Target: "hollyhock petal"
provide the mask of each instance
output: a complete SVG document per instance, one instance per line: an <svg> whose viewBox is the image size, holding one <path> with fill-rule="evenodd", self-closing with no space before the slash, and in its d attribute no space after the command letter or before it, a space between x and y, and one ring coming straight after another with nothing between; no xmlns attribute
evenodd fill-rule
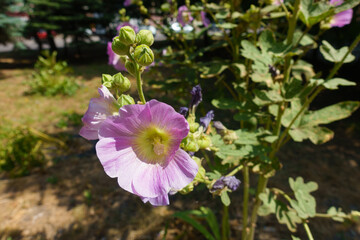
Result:
<svg viewBox="0 0 360 240"><path fill-rule="evenodd" d="M100 139L105 138L116 138L120 136L122 137L127 136L127 137L132 136L134 135L137 130L138 126L138 124L134 123L133 119L128 119L126 122L118 116L114 116L105 120L100 128L99 127L98 134ZM119 122L123 122L123 120L126 124L119 124Z"/></svg>
<svg viewBox="0 0 360 240"><path fill-rule="evenodd" d="M155 164L145 164L138 166L137 170L133 178L132 187L133 187L133 191L137 193L137 195L150 198L154 198L162 195L166 195L170 191L170 187L168 183L166 174L162 170L162 166Z"/></svg>
<svg viewBox="0 0 360 240"><path fill-rule="evenodd" d="M342 27L351 23L352 18L353 14L353 9L349 9L335 15L331 21L330 24L331 27Z"/></svg>
<svg viewBox="0 0 360 240"><path fill-rule="evenodd" d="M191 13L188 8L184 5L178 8L178 11L177 20L182 26L183 27L188 23L193 21L193 16L192 18Z"/></svg>
<svg viewBox="0 0 360 240"><path fill-rule="evenodd" d="M175 138L181 140L188 135L188 131L183 131L188 128L188 124L186 120L182 115L178 113L170 106L166 104L160 102L156 100L151 100L149 103L151 110L153 118L153 121L156 125L169 130L173 133Z"/></svg>
<svg viewBox="0 0 360 240"><path fill-rule="evenodd" d="M104 168L105 173L110 177L114 178L117 177L119 186L125 190L134 193L132 186L133 177L139 166L143 164L142 162L138 160L135 154L129 144L129 140L125 138L119 139L103 138L105 139L100 139L96 145L96 149L97 155L100 161Z"/></svg>
<svg viewBox="0 0 360 240"><path fill-rule="evenodd" d="M179 149L175 154L173 161L170 161L166 168L164 169L168 179L170 187L173 189L180 190L188 185L195 177L198 171L198 166L196 162L183 150Z"/></svg>
<svg viewBox="0 0 360 240"><path fill-rule="evenodd" d="M160 206L169 205L169 198L167 194L166 195L162 195L158 197L154 198L143 198L143 197L141 198L144 203L149 202L154 206Z"/></svg>
<svg viewBox="0 0 360 240"><path fill-rule="evenodd" d="M105 86L103 86L98 90L101 97L91 99L89 105L88 109L82 119L83 124L84 122L84 127L81 129L79 134L86 139L90 140L94 140L98 138L95 133L97 132L102 122L104 122L108 117L113 115L113 113L117 111L116 106L116 100Z"/></svg>
<svg viewBox="0 0 360 240"><path fill-rule="evenodd" d="M83 126L80 130L79 135L88 140L94 140L98 139L98 130L96 129L94 129L88 126Z"/></svg>

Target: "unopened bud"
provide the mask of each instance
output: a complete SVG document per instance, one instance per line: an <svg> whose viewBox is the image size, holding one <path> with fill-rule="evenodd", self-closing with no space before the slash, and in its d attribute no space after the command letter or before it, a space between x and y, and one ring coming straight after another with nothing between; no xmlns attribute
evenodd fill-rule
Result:
<svg viewBox="0 0 360 240"><path fill-rule="evenodd" d="M118 73L113 76L113 87L117 88L120 92L125 92L129 90L131 86L130 80L126 77L125 77L120 73Z"/></svg>
<svg viewBox="0 0 360 240"><path fill-rule="evenodd" d="M136 34L135 33L134 29L129 26L125 26L121 28L119 32L119 37L118 37L121 42L122 43L126 45L130 45L134 43L135 43Z"/></svg>
<svg viewBox="0 0 360 240"><path fill-rule="evenodd" d="M128 60L128 61L125 62L125 67L127 70L131 75L136 76L136 68L135 63Z"/></svg>
<svg viewBox="0 0 360 240"><path fill-rule="evenodd" d="M130 46L126 45L119 40L119 37L115 37L112 42L112 49L116 54L121 55L127 55L129 51L129 47Z"/></svg>
<svg viewBox="0 0 360 240"><path fill-rule="evenodd" d="M107 74L102 74L102 85L108 88L109 90L112 86L113 77L111 75Z"/></svg>
<svg viewBox="0 0 360 240"><path fill-rule="evenodd" d="M194 133L195 132L196 132L199 127L199 123L195 122L189 124L190 132Z"/></svg>
<svg viewBox="0 0 360 240"><path fill-rule="evenodd" d="M200 149L204 149L208 148L211 144L211 139L206 135L202 135L198 141L197 142L200 148Z"/></svg>
<svg viewBox="0 0 360 240"><path fill-rule="evenodd" d="M134 57L137 63L142 66L147 66L151 64L154 60L154 55L152 51L147 45L143 44L141 44L135 48Z"/></svg>
<svg viewBox="0 0 360 240"><path fill-rule="evenodd" d="M150 47L154 42L154 37L151 31L149 30L140 30L136 36L136 43L139 44L144 44Z"/></svg>

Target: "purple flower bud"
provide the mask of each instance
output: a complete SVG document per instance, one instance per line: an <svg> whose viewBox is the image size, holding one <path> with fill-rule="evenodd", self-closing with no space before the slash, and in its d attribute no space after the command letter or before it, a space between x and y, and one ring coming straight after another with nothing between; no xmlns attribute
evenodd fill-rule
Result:
<svg viewBox="0 0 360 240"><path fill-rule="evenodd" d="M186 107L180 107L179 113L185 117L186 117L186 116L188 112L188 108Z"/></svg>
<svg viewBox="0 0 360 240"><path fill-rule="evenodd" d="M234 176L228 176L224 177L223 181L228 188L232 191L238 190L237 189L239 186L241 182L241 181Z"/></svg>
<svg viewBox="0 0 360 240"><path fill-rule="evenodd" d="M210 191L212 193L218 191L216 190L221 190L226 187L228 187L229 190L234 191L238 188L241 182L242 181L238 180L235 176L222 176L214 183Z"/></svg>
<svg viewBox="0 0 360 240"><path fill-rule="evenodd" d="M220 190L224 188L225 187L225 183L223 181L224 177L223 176L215 182L210 190L211 193L212 191L212 193L218 190Z"/></svg>
<svg viewBox="0 0 360 240"><path fill-rule="evenodd" d="M225 134L225 133L227 129L220 121L213 121L213 126L216 130L217 133L221 135Z"/></svg>
<svg viewBox="0 0 360 240"><path fill-rule="evenodd" d="M206 115L205 117L201 117L200 120L200 125L203 126L204 130L205 131L208 127L211 121L212 119L213 121L214 115L214 111L212 110L210 110Z"/></svg>
<svg viewBox="0 0 360 240"><path fill-rule="evenodd" d="M201 89L200 85L195 85L197 86L193 87L190 93L192 94L192 98L190 106L190 109L192 109L194 105L196 108L198 105L202 100L202 96Z"/></svg>

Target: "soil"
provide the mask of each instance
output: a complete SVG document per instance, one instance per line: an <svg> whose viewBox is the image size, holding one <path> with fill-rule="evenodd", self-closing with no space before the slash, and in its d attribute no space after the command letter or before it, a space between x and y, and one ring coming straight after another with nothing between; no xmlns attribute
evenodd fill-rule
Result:
<svg viewBox="0 0 360 240"><path fill-rule="evenodd" d="M68 147L64 149L57 147L56 155L50 155L48 165L42 169L36 169L28 176L12 179L3 174L0 178L0 239L55 239L99 239L103 240L122 239L204 239L197 231L187 224L172 217L173 212L189 209L195 209L201 206L210 206L219 218L221 214L219 199L214 200L206 189L200 187L189 195L175 195L170 198L171 205L166 207L153 207L148 204L143 204L139 198L120 189L115 179L109 178L104 172L95 154L95 142L87 141L78 136L79 126L55 127L64 112L73 112L81 115L86 111L89 98L97 96L96 88L101 83L99 78L104 66L94 66L98 71L92 69L94 76L79 77L82 87L74 97L53 97L29 96L25 94L27 87L23 83L31 72L31 69L13 70L1 70L0 90L0 124L29 125L54 137L64 137ZM283 164L283 169L270 179L269 186L288 190L288 177L302 176L305 181L316 181L320 187L314 194L317 200L317 212L326 212L330 206L342 207L345 212L360 210L360 133L359 122L355 117L338 124L333 124L330 128L335 129L335 139L325 144L316 146L309 143L289 143L278 156ZM309 224L315 239L324 240L360 239L360 225L337 223L327 219L313 219ZM256 240L291 239L291 233L272 216L259 218ZM241 202L242 188L232 194L232 203L230 207L230 222L233 239L241 239ZM302 239L307 239L301 224L298 232L294 234ZM81 73L88 72L87 68L80 66L75 70ZM255 188L257 179L251 179L251 186Z"/></svg>

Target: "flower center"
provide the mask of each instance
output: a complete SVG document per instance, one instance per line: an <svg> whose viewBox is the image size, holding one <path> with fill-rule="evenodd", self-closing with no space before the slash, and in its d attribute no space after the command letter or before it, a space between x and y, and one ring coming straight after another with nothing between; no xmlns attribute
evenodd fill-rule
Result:
<svg viewBox="0 0 360 240"><path fill-rule="evenodd" d="M171 137L169 133L162 129L155 126L149 126L137 134L134 144L134 150L140 160L145 162L154 164L158 163L160 164L165 163L166 158L169 151L171 141Z"/></svg>

